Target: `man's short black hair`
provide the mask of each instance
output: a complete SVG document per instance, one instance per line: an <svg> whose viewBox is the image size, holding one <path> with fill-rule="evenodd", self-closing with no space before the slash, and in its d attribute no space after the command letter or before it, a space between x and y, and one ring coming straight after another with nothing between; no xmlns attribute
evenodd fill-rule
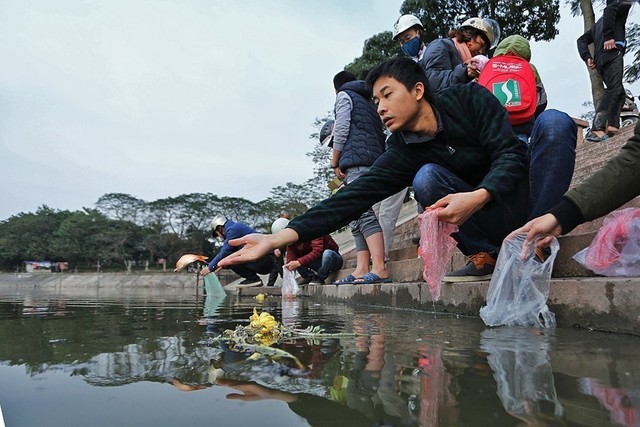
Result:
<svg viewBox="0 0 640 427"><path fill-rule="evenodd" d="M396 58L387 61L377 66L369 72L366 78L366 84L369 90L373 90L374 83L381 77L391 77L401 83L410 91L415 87L416 83L421 82L424 87L424 97L426 101L432 102L432 94L429 86L429 82L425 72L421 65L410 58Z"/></svg>
<svg viewBox="0 0 640 427"><path fill-rule="evenodd" d="M341 71L334 76L333 81L334 88L336 91L343 85L348 82L354 81L358 79L356 77L353 73L346 71Z"/></svg>

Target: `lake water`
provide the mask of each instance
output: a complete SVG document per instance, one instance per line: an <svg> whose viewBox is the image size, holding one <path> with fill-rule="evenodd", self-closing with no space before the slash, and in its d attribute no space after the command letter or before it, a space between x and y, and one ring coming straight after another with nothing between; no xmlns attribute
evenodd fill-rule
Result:
<svg viewBox="0 0 640 427"><path fill-rule="evenodd" d="M273 296L261 303L252 298L209 298L188 290L122 290L103 295L90 291L49 291L33 288L0 289L0 406L7 427L34 426L301 426L305 425L392 426L411 425L434 426L573 426L640 425L640 337L567 329L551 331L516 328L486 328L479 319L443 316L423 312L321 304L304 299L285 303ZM270 312L288 328L323 327L327 332L357 334L339 338L287 341L277 346L300 359L301 367L289 359L256 358L213 338L224 330L247 324L254 307Z"/></svg>

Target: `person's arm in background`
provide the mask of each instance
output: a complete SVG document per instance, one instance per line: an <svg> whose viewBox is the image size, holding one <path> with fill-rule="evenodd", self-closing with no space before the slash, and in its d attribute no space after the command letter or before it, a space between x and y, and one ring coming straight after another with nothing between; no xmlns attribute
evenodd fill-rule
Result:
<svg viewBox="0 0 640 427"><path fill-rule="evenodd" d="M344 92L338 92L335 105L335 118L333 136L333 151L332 153L331 166L339 179L344 179L344 174L339 165L340 158L346 142L349 135L351 123L351 112L353 107L351 98Z"/></svg>
<svg viewBox="0 0 640 427"><path fill-rule="evenodd" d="M626 41L624 40L615 40L616 21L618 20L618 25L622 25L624 27L629 12L630 6L629 2L624 0L613 0L605 8L603 12L603 39L604 41L603 50L612 50L616 48L616 41L623 43Z"/></svg>
<svg viewBox="0 0 640 427"><path fill-rule="evenodd" d="M303 266L321 258L324 251L324 246L322 237L311 240L311 251L308 253L302 256L297 259L301 266Z"/></svg>
<svg viewBox="0 0 640 427"><path fill-rule="evenodd" d="M577 47L579 55L586 64L589 69L595 69L595 63L591 54L589 50L588 46L594 42L593 37L591 30L588 30L581 36L577 39Z"/></svg>

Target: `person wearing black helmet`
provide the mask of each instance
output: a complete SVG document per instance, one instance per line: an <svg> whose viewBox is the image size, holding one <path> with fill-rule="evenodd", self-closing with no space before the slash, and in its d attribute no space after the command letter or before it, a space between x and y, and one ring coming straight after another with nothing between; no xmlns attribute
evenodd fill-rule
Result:
<svg viewBox="0 0 640 427"><path fill-rule="evenodd" d="M223 268L218 266L219 261L234 252L238 251L241 247L229 245L229 240L240 238L248 234L257 233L257 231L241 222L235 222L227 218L223 215L215 215L211 223L211 231L212 237L224 239L223 246L215 257L209 262L208 266L203 268L200 272L200 276L205 276L212 272L216 272ZM262 281L257 274L269 274L272 270L274 266L273 254L268 254L254 261L244 264L227 267L245 279L236 286L245 287L262 286Z"/></svg>

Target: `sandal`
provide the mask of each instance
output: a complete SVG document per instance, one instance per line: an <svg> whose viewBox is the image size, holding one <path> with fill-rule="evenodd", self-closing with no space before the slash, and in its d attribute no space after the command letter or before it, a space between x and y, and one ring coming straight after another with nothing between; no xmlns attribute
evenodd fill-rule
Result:
<svg viewBox="0 0 640 427"><path fill-rule="evenodd" d="M357 279L354 283L355 284L369 284L388 283L392 283L392 279L387 277L388 278L382 278L376 274L372 272L370 272L366 274L361 278Z"/></svg>
<svg viewBox="0 0 640 427"><path fill-rule="evenodd" d="M602 142L608 139L608 136L605 134L601 136L596 135L596 134L591 131L588 131L584 139L591 142Z"/></svg>
<svg viewBox="0 0 640 427"><path fill-rule="evenodd" d="M332 282L332 284L337 285L349 284L353 284L356 280L359 280L356 277L351 274L350 274L336 281Z"/></svg>

